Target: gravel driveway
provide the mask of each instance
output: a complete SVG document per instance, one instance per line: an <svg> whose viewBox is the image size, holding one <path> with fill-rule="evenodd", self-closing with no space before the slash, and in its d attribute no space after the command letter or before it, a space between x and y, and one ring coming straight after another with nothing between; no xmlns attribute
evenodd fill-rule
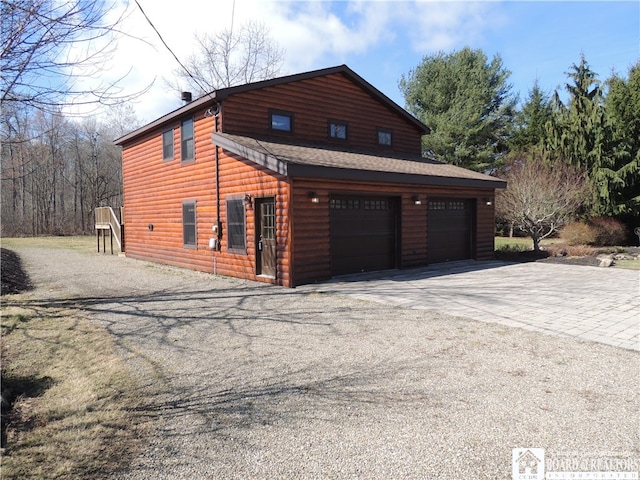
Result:
<svg viewBox="0 0 640 480"><path fill-rule="evenodd" d="M617 457L636 465L640 456L640 353L632 351L426 311L389 306L327 293L280 288L163 267L110 255L84 255L73 251L17 248L36 287L31 297L53 303L61 301L87 312L113 334L149 398L153 435L146 449L118 479L353 479L511 479L513 447L544 448L548 466L560 458L587 459Z"/></svg>

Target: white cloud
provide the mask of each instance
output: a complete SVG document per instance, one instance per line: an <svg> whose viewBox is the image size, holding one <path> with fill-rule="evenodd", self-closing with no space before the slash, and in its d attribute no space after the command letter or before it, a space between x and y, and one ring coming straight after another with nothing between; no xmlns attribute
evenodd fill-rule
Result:
<svg viewBox="0 0 640 480"><path fill-rule="evenodd" d="M260 21L268 27L273 37L285 50L285 62L283 72L289 74L346 63L355 58L366 59L382 63L389 58L379 58L380 52L391 47L403 50L409 49L417 55L469 44L479 37L488 22L494 21L488 13L493 8L485 3L393 1L389 2L361 0L346 2L276 0L278 1L242 0L231 1L187 0L172 4L150 0L138 0L142 7L165 41L181 60L185 60L194 50L194 32L211 32L230 27L232 19L236 26L251 20ZM178 65L133 1L130 12L121 28L127 35L119 40L117 53L108 69L103 72L102 81L115 80L128 73L123 85L126 93L141 91L153 82L153 87L134 103L140 118L150 121L180 106L179 94L167 87L165 79L171 78Z"/></svg>
<svg viewBox="0 0 640 480"><path fill-rule="evenodd" d="M481 41L483 33L488 28L493 28L499 20L495 11L495 5L487 2L415 2L415 3L402 3L403 8L398 11L399 20L411 41L411 48L416 52L425 53L443 51L460 48L466 45L473 46Z"/></svg>

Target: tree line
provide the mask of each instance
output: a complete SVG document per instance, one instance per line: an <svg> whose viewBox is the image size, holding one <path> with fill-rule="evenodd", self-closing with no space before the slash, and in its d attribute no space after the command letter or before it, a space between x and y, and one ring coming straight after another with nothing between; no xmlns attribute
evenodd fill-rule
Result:
<svg viewBox="0 0 640 480"><path fill-rule="evenodd" d="M114 206L122 205L122 186L120 148L113 145L113 140L139 124L129 106L113 107L114 111L99 118L89 117L80 120L69 118L60 112L50 112L11 104L12 112L3 111L1 128L2 134L1 154L2 158L2 235L10 236L63 235L92 233L94 228L94 209L99 206L109 205Z"/></svg>

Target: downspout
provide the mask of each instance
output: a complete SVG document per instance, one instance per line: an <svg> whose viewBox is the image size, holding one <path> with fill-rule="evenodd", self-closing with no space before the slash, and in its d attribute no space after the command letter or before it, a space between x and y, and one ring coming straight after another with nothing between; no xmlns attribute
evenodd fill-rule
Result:
<svg viewBox="0 0 640 480"><path fill-rule="evenodd" d="M221 250L222 228L220 213L221 204L219 187L220 189L219 160L219 148L217 144L215 146L215 180L216 202L216 222L215 226L217 238L216 250ZM221 108L221 104L216 104L214 116L214 132L218 134L219 128L219 116Z"/></svg>

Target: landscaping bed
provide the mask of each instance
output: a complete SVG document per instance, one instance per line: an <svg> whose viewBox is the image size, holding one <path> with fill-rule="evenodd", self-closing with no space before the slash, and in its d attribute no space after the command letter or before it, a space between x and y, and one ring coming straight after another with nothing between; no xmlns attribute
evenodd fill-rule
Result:
<svg viewBox="0 0 640 480"><path fill-rule="evenodd" d="M512 262L529 262L533 261L571 265L605 267L611 266L634 269L640 269L640 247L635 246L615 247L594 247L583 245L570 246L563 243L557 243L547 242L543 244L540 251L536 252L532 250L526 239L510 239L502 238L496 241L496 259Z"/></svg>

